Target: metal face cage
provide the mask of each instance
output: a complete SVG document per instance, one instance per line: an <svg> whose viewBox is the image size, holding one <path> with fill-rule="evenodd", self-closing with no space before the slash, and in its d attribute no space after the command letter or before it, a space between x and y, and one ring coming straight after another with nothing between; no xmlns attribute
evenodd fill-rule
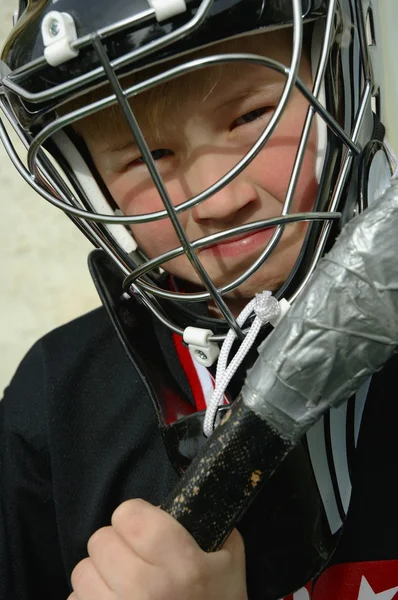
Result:
<svg viewBox="0 0 398 600"><path fill-rule="evenodd" d="M124 291L136 297L173 331L183 336L183 329L169 318L162 301L191 303L213 300L229 326L241 339L246 331L238 325L223 296L238 287L260 268L276 248L288 223L299 221L321 222L305 275L295 287L285 287L285 295L291 303L300 293L325 250L333 222L341 220L341 211L350 187L350 175L364 145L370 141L373 129L371 98L378 93L373 84L368 49L369 41L365 26L369 2L361 0L250 2L255 19L252 31L291 24L293 39L291 62L288 66L259 55L242 53L212 54L210 41L205 38L222 9L220 0L203 0L199 2L177 2L177 15L162 14L162 2L152 2L150 8L141 2L132 3L131 14L116 22L103 25L87 33L67 12L49 12L49 2L29 2L24 12L35 11L37 29L37 11L42 10L41 29L44 45L38 33L31 52L21 58L16 50L20 28L10 38L1 65L0 107L3 115L0 125L0 137L12 162L22 176L42 197L68 214L91 241L111 257L125 277ZM173 203L130 104L130 98L189 72L227 63L247 63L274 70L286 78L280 99L267 125L253 146L233 168L209 188L177 205ZM110 206L100 210L58 155L72 143L63 138L65 128L118 102L164 206L162 211L133 216L114 214ZM180 220L180 214L203 202L226 186L248 166L266 145L279 123L295 85L308 102L308 108L280 217L250 223L218 232L193 242L188 239ZM259 256L245 272L224 286L217 288L198 257L197 250L238 235L267 228L275 227L274 233ZM334 148L333 164L325 158L320 186L324 201L317 201L312 212L292 213L292 205L314 117L326 125L328 145ZM117 231L126 233L126 226L169 218L182 245L140 265L135 262L133 252L121 243ZM203 283L203 292L183 293L162 288L151 275L165 263L185 253ZM303 27L307 20L321 22L324 33L313 78L313 86L310 91L298 77L303 39ZM60 116L56 109L87 91L100 87L109 83L111 94ZM164 70L131 86L123 86L123 76L137 69L164 61ZM189 59L189 39L201 39L202 33L210 55L197 59ZM14 147L4 123L4 118L12 126L27 150L27 166ZM342 98L320 100L337 72L341 78ZM56 38L61 31L63 40L54 55L47 53L44 33ZM51 140L57 140L56 163L47 156ZM139 34L152 28L158 28L153 40ZM179 64L170 68L166 58L182 56ZM243 2L227 2L230 12L238 4L243 11ZM129 50L117 54L118 47L126 50L125 38L131 41ZM225 335L213 335L209 341L220 341ZM336 40L345 34L344 49ZM66 11L69 3L65 0L61 7Z"/></svg>

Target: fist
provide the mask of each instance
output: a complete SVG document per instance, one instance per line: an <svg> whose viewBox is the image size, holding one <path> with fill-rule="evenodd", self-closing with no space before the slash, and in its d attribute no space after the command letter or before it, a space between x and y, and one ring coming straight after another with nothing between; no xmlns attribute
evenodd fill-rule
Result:
<svg viewBox="0 0 398 600"><path fill-rule="evenodd" d="M73 591L68 600L247 600L244 549L242 538L236 530L232 532L221 550L208 554L201 549L190 534L172 517L159 508L141 500L130 500L119 506L112 516L112 525L96 531L88 542L88 557L80 562L73 571L71 580Z"/></svg>

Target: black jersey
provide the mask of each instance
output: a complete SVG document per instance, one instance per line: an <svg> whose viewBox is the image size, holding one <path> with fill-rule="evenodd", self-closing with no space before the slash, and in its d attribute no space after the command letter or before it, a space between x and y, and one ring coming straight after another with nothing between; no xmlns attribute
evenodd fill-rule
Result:
<svg viewBox="0 0 398 600"><path fill-rule="evenodd" d="M128 357L102 307L49 334L34 346L21 364L0 405L1 477L0 533L0 600L64 600L70 592L70 574L77 563L86 556L87 541L96 529L109 524L112 511L126 499L140 497L156 505L161 504L179 477L166 450L158 425L158 416L152 405L150 383ZM388 600L398 597L398 524L395 487L397 455L396 428L398 408L394 395L397 360L393 359L371 382L358 441L355 476L350 507L343 534L330 564L315 581L310 582L288 600L366 600L379 597ZM188 394L182 368L172 368L175 397ZM167 362L174 364L177 359L169 345L165 351ZM261 598L261 590L257 590L255 598Z"/></svg>

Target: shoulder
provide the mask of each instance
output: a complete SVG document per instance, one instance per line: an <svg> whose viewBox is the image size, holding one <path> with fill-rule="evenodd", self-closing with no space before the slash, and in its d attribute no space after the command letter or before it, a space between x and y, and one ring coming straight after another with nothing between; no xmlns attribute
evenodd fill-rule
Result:
<svg viewBox="0 0 398 600"><path fill-rule="evenodd" d="M125 370L129 363L119 342L105 310L101 307L70 322L52 331L36 342L21 362L0 403L5 424L18 430L27 428L31 431L34 424L41 430L47 420L48 411L53 403L62 403L63 399L78 396L82 393L81 383L84 379L87 386L92 387L94 382L105 375L105 368L112 370L112 365L118 365L117 370Z"/></svg>
<svg viewBox="0 0 398 600"><path fill-rule="evenodd" d="M89 352L94 348L101 349L101 342L109 341L115 338L114 330L106 313L105 309L101 307L51 331L38 341L33 348L34 351L40 350L45 358L51 361L55 358L63 357L61 362L57 361L60 366L65 363L78 360L82 353Z"/></svg>
<svg viewBox="0 0 398 600"><path fill-rule="evenodd" d="M102 348L101 342L110 342L115 336L110 322L103 308L99 308L53 330L37 341L27 353L21 362L11 382L10 387L22 387L44 379L49 375L55 375L65 373L87 354Z"/></svg>

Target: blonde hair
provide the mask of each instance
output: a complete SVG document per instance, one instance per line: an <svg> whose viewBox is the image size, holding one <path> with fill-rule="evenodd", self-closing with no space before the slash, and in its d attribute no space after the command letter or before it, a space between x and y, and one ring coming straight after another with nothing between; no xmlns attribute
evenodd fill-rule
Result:
<svg viewBox="0 0 398 600"><path fill-rule="evenodd" d="M194 96L198 102L202 102L212 94L220 81L222 73L225 73L225 65L216 65L193 71L164 83L159 84L151 89L130 99L131 105L135 111L141 127L151 130L151 135L155 139L160 136L159 127L167 123L167 117L171 114L179 114L183 109L187 99ZM170 68L184 61L217 54L241 52L266 55L266 51L272 45L279 47L283 44L291 45L291 30L284 29L265 33L231 39L165 63L151 67L127 76L121 80L125 87L138 83L157 74L166 68ZM114 137L126 132L126 129L119 105L115 103L110 107L97 112L74 123L73 128L83 137L88 137L94 140L108 136ZM111 94L111 89L109 83L69 102L59 111L63 114L96 101ZM241 63L229 63L228 68L228 78L233 82L241 67ZM242 50L242 40L244 40L244 50ZM182 89L181 76L184 80Z"/></svg>

